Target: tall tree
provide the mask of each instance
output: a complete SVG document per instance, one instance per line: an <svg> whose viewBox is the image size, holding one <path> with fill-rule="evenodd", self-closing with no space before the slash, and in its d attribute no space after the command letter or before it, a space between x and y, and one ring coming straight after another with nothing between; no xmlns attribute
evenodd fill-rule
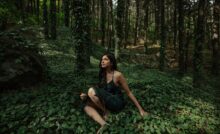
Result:
<svg viewBox="0 0 220 134"><path fill-rule="evenodd" d="M155 40L158 40L159 39L160 29L160 0L154 0L155 12Z"/></svg>
<svg viewBox="0 0 220 134"><path fill-rule="evenodd" d="M165 52L165 41L166 43L165 38L165 20L164 13L165 15L164 11L165 13L164 7L165 9L164 0L160 0L160 13L161 21L160 19L161 24L161 28L160 32L161 30L160 43L160 70L162 71L164 70L164 66Z"/></svg>
<svg viewBox="0 0 220 134"><path fill-rule="evenodd" d="M125 15L124 20L125 18L124 24L125 22L125 29L124 36L125 40L124 47L125 49L128 42L128 40L130 29L128 28L130 28L129 24L129 20L130 10L129 11L130 7L130 0L126 0L125 5Z"/></svg>
<svg viewBox="0 0 220 134"><path fill-rule="evenodd" d="M214 6L213 17L214 22L213 23L213 27L211 28L213 28L212 32L213 30L212 41L212 50L213 54L212 59L212 73L216 75L220 74L219 73L220 67L220 60L219 62L220 54L220 36L219 38L220 34L220 2L219 0L215 0Z"/></svg>
<svg viewBox="0 0 220 134"><path fill-rule="evenodd" d="M113 42L112 37L114 33L113 34L114 30L113 32L113 26L114 22L112 21L114 21L113 10L113 1L112 0L108 0L108 10L109 8L108 17L108 21L109 25L108 32L109 32L108 36L109 34L108 39L108 50L109 52L111 47L112 49Z"/></svg>
<svg viewBox="0 0 220 134"><path fill-rule="evenodd" d="M195 87L199 87L202 86L203 77L202 72L203 74L203 55L202 55L204 43L205 41L205 23L206 19L205 12L206 12L207 0L199 0L198 7L198 16L196 29L196 33L194 53L194 60L193 65L194 63L193 72L194 70L193 77L193 83Z"/></svg>
<svg viewBox="0 0 220 134"><path fill-rule="evenodd" d="M37 0L36 7L36 9L37 21L39 25L40 21L40 19L39 21L40 15L39 16L40 8L40 0Z"/></svg>
<svg viewBox="0 0 220 134"><path fill-rule="evenodd" d="M102 35L101 40L102 41L101 44L103 46L105 46L105 36L106 22L106 0L100 0L101 4L100 2L101 8L101 31Z"/></svg>
<svg viewBox="0 0 220 134"><path fill-rule="evenodd" d="M57 13L61 12L60 11L61 0L56 0L58 1L57 4Z"/></svg>
<svg viewBox="0 0 220 134"><path fill-rule="evenodd" d="M177 38L177 12L178 0L175 0L174 3L174 9L173 22L173 40L174 50L176 50Z"/></svg>
<svg viewBox="0 0 220 134"><path fill-rule="evenodd" d="M179 0L178 3L178 11L179 15L178 22L179 38L179 74L182 75L184 74L184 12L183 7L184 7L183 3L184 5L184 0Z"/></svg>
<svg viewBox="0 0 220 134"><path fill-rule="evenodd" d="M51 34L49 35L51 35L51 39L56 39L56 0L50 0L50 27L51 25L50 30Z"/></svg>
<svg viewBox="0 0 220 134"><path fill-rule="evenodd" d="M63 0L64 10L64 23L66 27L69 27L69 18L70 10L69 6L70 4L69 0Z"/></svg>
<svg viewBox="0 0 220 134"><path fill-rule="evenodd" d="M91 40L90 37L90 21L87 21L91 19L89 17L88 19L89 13L89 7L90 3L85 0L74 0L74 7L73 12L75 19L72 31L73 31L72 33L74 38L74 42L76 59L75 70L76 73L81 73L82 76L85 72L86 66L88 66L89 59L90 59L88 55L88 50L90 47L89 45Z"/></svg>
<svg viewBox="0 0 220 134"><path fill-rule="evenodd" d="M138 34L138 31L139 27L138 29L139 25L139 16L140 12L139 14L140 10L140 0L135 0L136 2L136 18L135 25L134 38L134 45L138 44L137 43L137 42L138 36L137 38Z"/></svg>
<svg viewBox="0 0 220 134"><path fill-rule="evenodd" d="M117 6L117 11L116 24L116 28L115 26L116 31L116 35L114 41L115 39L115 56L117 60L119 56L119 50L121 46L123 38L123 33L124 35L123 30L123 23L124 7L124 0L118 0L117 3L118 1Z"/></svg>
<svg viewBox="0 0 220 134"><path fill-rule="evenodd" d="M147 54L147 52L148 46L147 46L149 38L148 35L148 23L149 19L148 21L149 15L148 16L149 8L149 4L150 0L145 0L144 4L145 14L144 22L145 32L145 44L144 42L145 50L145 54Z"/></svg>
<svg viewBox="0 0 220 134"><path fill-rule="evenodd" d="M43 19L44 33L45 39L48 39L49 37L49 30L48 17L48 13L47 0L43 0Z"/></svg>

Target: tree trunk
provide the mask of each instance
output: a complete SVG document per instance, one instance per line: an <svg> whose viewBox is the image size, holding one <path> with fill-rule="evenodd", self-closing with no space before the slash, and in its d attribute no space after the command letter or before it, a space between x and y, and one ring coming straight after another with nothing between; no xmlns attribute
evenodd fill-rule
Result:
<svg viewBox="0 0 220 134"><path fill-rule="evenodd" d="M179 74L182 75L183 75L185 71L184 70L184 35L185 37L184 32L184 17L183 6L184 0L179 0L178 5L179 18L177 19L179 19L178 23L179 33Z"/></svg>
<svg viewBox="0 0 220 134"><path fill-rule="evenodd" d="M101 4L100 2L101 8L101 29L102 33L101 31L102 35L101 40L102 41L101 44L103 46L105 46L105 34L106 20L106 1L104 0L100 0Z"/></svg>
<svg viewBox="0 0 220 134"><path fill-rule="evenodd" d="M125 33L124 37L125 35L124 39L125 38L124 48L126 48L126 46L128 43L129 29L129 12L130 4L130 0L126 0L126 1L125 5L126 3L125 10L125 22L124 20L125 26L125 30L124 35Z"/></svg>
<svg viewBox="0 0 220 134"><path fill-rule="evenodd" d="M38 24L40 23L39 17L40 18L39 14L40 10L40 0L37 0L36 7L36 12Z"/></svg>
<svg viewBox="0 0 220 134"><path fill-rule="evenodd" d="M184 59L184 71L187 72L188 66L188 59L189 45L191 41L192 36L191 29L190 23L191 25L190 13L188 16L187 28L186 33L186 39L185 43L184 47L185 45L184 57L185 61Z"/></svg>
<svg viewBox="0 0 220 134"><path fill-rule="evenodd" d="M161 12L160 14L161 18L160 23L161 21L161 37L160 35L161 40L160 45L161 43L160 52L160 67L159 67L162 72L164 70L164 66L165 52L165 41L166 43L165 38L165 26L164 22L165 24L165 20L164 13L165 15L164 11L165 13L164 7L165 9L164 0L160 0L160 12Z"/></svg>
<svg viewBox="0 0 220 134"><path fill-rule="evenodd" d="M60 11L60 2L61 4L60 0L58 0L57 5L57 13L61 12Z"/></svg>
<svg viewBox="0 0 220 134"><path fill-rule="evenodd" d="M64 23L66 27L69 27L69 16L70 12L69 5L70 4L69 0L63 0L64 8Z"/></svg>
<svg viewBox="0 0 220 134"><path fill-rule="evenodd" d="M153 40L157 41L159 38L160 32L159 27L160 29L160 11L159 6L160 8L159 4L160 6L159 2L160 4L160 0L154 0L155 10L155 39Z"/></svg>
<svg viewBox="0 0 220 134"><path fill-rule="evenodd" d="M74 23L72 31L75 42L74 41L76 59L75 68L75 73L82 75L86 74L85 73L86 66L88 66L88 62L90 62L89 58L88 49L90 48L89 44L91 43L90 34L90 16L89 18L90 10L90 2L88 2L85 0L74 0L74 8L73 12L75 19L75 23Z"/></svg>
<svg viewBox="0 0 220 134"><path fill-rule="evenodd" d="M56 0L50 0L50 27L51 25L50 30L51 32L50 36L51 34L51 39L56 39Z"/></svg>
<svg viewBox="0 0 220 134"><path fill-rule="evenodd" d="M193 72L194 70L193 77L193 83L195 87L199 87L202 86L203 77L202 72L203 74L203 54L202 56L203 47L205 40L204 41L205 35L205 28L204 30L206 18L205 15L206 10L207 0L199 0L198 9L198 15L196 31L195 45L194 52L194 65Z"/></svg>
<svg viewBox="0 0 220 134"><path fill-rule="evenodd" d="M45 39L48 39L49 37L49 30L48 17L48 13L47 0L43 0L43 21L44 31Z"/></svg>
<svg viewBox="0 0 220 134"><path fill-rule="evenodd" d="M178 0L175 0L174 3L174 10L173 23L173 41L174 49L176 52L177 38L177 10Z"/></svg>
<svg viewBox="0 0 220 134"><path fill-rule="evenodd" d="M145 10L145 17L144 21L145 33L145 41L144 45L145 49L145 54L147 54L148 48L148 39L149 41L148 34L148 20L149 14L148 16L149 8L149 0L145 0L144 6Z"/></svg>
<svg viewBox="0 0 220 134"><path fill-rule="evenodd" d="M108 33L109 31L108 38L108 50L109 52L112 47L113 42L112 44L113 29L113 18L114 20L113 15L113 4L112 0L108 0L108 10L109 8L108 17L108 24L109 24L108 28L109 26L108 31L109 29Z"/></svg>
<svg viewBox="0 0 220 134"><path fill-rule="evenodd" d="M219 0L215 0L214 7L213 18L214 20L212 29L213 33L212 38L212 53L213 51L212 60L212 74L217 75L219 75L220 65L220 60L219 62L220 54L220 40L219 35L220 37L220 32L219 27L220 29L220 2Z"/></svg>
<svg viewBox="0 0 220 134"><path fill-rule="evenodd" d="M140 9L139 11L140 6L138 5L140 5L140 1L139 0L135 0L136 2L136 16L135 29L134 34L135 32L134 37L134 46L138 45L137 44L137 42L138 36L137 38L138 34L139 20L139 13Z"/></svg>
<svg viewBox="0 0 220 134"><path fill-rule="evenodd" d="M122 21L123 23L124 9L124 0L118 0L117 11L116 25L115 29L116 27L116 35L114 39L116 44L115 45L115 54L117 60L119 57L119 50L121 46L123 37L123 25Z"/></svg>
<svg viewBox="0 0 220 134"><path fill-rule="evenodd" d="M100 31L100 1L102 0L97 0L97 9L96 14L97 12L96 17L96 30L97 34L96 32L96 39L95 37L97 43L99 38L99 37L97 33L101 32Z"/></svg>
<svg viewBox="0 0 220 134"><path fill-rule="evenodd" d="M20 0L20 5L21 15L22 23L25 23L25 16L24 7L25 3L24 5L24 0Z"/></svg>

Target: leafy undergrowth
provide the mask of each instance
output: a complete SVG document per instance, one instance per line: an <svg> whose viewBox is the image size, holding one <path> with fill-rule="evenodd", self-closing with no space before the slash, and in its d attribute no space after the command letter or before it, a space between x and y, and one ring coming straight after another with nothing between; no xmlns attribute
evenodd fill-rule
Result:
<svg viewBox="0 0 220 134"><path fill-rule="evenodd" d="M107 128L105 133L141 133L174 133L172 134L181 133L219 133L219 115L217 109L217 105L213 96L213 89L207 85L206 90L198 89L193 89L191 85L192 79L188 77L182 79L178 79L173 75L155 70L146 70L140 66L131 65L127 66L119 64L119 66L127 79L130 88L141 104L150 114L150 115L143 118L140 117L138 111L128 98L125 96L128 101L128 103L123 111L117 114L110 114L108 121L111 125L109 128ZM95 133L99 126L99 125L90 119L81 109L81 102L78 96L81 91L86 91L91 84L97 81L98 68L92 68L88 70L86 79L73 74L73 70L72 59L66 57L65 60L61 60L58 62L54 60L50 62L51 67L49 74L51 79L48 83L32 89L25 89L18 91L14 91L10 93L2 93L0 97L1 104L0 108L0 133L9 133L11 132L20 133Z"/></svg>
<svg viewBox="0 0 220 134"><path fill-rule="evenodd" d="M124 110L117 114L110 114L107 122L111 125L106 129L105 133L114 134L125 134L162 133L180 134L203 133L214 134L220 133L220 117L218 109L218 104L215 97L216 89L209 84L202 89L194 89L192 86L192 79L189 75L181 79L170 73L163 72L153 69L146 69L140 65L136 65L120 63L119 68L126 78L131 90L145 110L151 114L143 118L139 114L133 103L125 96L128 102ZM92 67L87 72L86 78L74 75L74 57L71 50L63 52L59 52L58 46L55 51L47 51L46 55L49 67L48 75L50 79L46 83L30 89L15 90L6 92L0 94L0 134L17 133L21 134L32 133L48 134L53 133L59 133L94 134L100 126L86 115L81 108L81 102L79 98L79 93L84 92L98 80L98 58L101 53L101 47L99 53L91 58ZM45 50L48 46L48 42L44 42ZM52 45L50 46L57 47Z"/></svg>

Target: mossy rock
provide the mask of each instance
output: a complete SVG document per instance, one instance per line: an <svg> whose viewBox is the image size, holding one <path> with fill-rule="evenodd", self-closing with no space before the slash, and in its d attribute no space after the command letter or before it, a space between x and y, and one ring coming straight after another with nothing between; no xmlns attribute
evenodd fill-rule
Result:
<svg viewBox="0 0 220 134"><path fill-rule="evenodd" d="M32 43L31 40L27 40L24 36L25 35L21 36L21 35L26 32L31 32L23 30L22 32L18 30L15 31L5 32L0 34L0 42L1 46L0 51L0 89L16 89L18 88L31 86L38 83L44 79L45 77L46 67L47 69L46 61L40 53L40 50L37 44Z"/></svg>

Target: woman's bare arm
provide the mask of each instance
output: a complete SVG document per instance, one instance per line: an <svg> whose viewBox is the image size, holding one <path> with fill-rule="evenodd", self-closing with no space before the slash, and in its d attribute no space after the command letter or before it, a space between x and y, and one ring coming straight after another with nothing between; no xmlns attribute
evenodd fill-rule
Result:
<svg viewBox="0 0 220 134"><path fill-rule="evenodd" d="M121 86L125 91L126 93L138 109L141 115L143 116L149 113L146 112L145 111L141 106L134 95L133 94L130 90L127 83L125 78L124 78L123 74L120 74L118 78L119 78L118 81Z"/></svg>

